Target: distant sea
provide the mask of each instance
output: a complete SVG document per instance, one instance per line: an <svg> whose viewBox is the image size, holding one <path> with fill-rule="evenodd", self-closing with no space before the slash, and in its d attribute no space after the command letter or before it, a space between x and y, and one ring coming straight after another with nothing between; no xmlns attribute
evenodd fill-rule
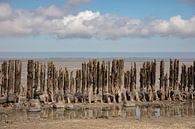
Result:
<svg viewBox="0 0 195 129"><path fill-rule="evenodd" d="M38 58L42 59L47 58L158 58L170 58L189 59L195 59L195 52L0 52L0 59L14 58L21 59Z"/></svg>

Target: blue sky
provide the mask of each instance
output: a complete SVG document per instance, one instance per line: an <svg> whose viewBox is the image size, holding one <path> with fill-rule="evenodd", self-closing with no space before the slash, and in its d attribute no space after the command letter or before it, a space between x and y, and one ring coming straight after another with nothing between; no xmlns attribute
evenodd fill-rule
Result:
<svg viewBox="0 0 195 129"><path fill-rule="evenodd" d="M16 0L0 0L0 52L7 51L28 51L32 52L37 51L84 51L107 52L167 52L195 52L195 0L115 0L117 1L109 0L66 0L68 1L60 0Z"/></svg>

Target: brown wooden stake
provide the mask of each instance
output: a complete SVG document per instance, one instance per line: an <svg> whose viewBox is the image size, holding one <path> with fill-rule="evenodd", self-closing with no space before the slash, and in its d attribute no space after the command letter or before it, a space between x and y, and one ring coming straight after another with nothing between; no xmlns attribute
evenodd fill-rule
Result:
<svg viewBox="0 0 195 129"><path fill-rule="evenodd" d="M58 73L59 75L57 68L56 69L55 65L53 65L53 74L54 72L53 79L53 87L54 101L57 102L58 102L58 75L59 77Z"/></svg>
<svg viewBox="0 0 195 129"><path fill-rule="evenodd" d="M93 60L93 95L97 95L97 60Z"/></svg>
<svg viewBox="0 0 195 129"><path fill-rule="evenodd" d="M2 97L2 66L0 64L0 97Z"/></svg>
<svg viewBox="0 0 195 129"><path fill-rule="evenodd" d="M88 68L86 69L88 69L87 74L88 78L87 87L88 99L88 103L91 103L92 101L92 94L93 90L92 92L93 83L92 70L92 63L90 60L87 65Z"/></svg>
<svg viewBox="0 0 195 129"><path fill-rule="evenodd" d="M54 66L53 62L48 62L48 66L47 77L47 85L48 89L47 90L49 102L53 102L54 100L54 95L53 91L54 85Z"/></svg>
<svg viewBox="0 0 195 129"><path fill-rule="evenodd" d="M14 60L9 60L8 73L8 97L13 95L14 91L14 73L15 75L14 70Z"/></svg>
<svg viewBox="0 0 195 129"><path fill-rule="evenodd" d="M85 97L87 94L87 66L85 62L83 63L82 64L82 93ZM84 98L84 103L86 100L86 98Z"/></svg>
<svg viewBox="0 0 195 129"><path fill-rule="evenodd" d="M192 73L192 69L193 71L192 66L189 66L188 69L187 73L188 75L187 74L188 78L187 84L188 86L188 91L189 93L192 89L192 76L193 78Z"/></svg>
<svg viewBox="0 0 195 129"><path fill-rule="evenodd" d="M108 93L111 94L112 94L112 82L111 69L110 62L109 60L107 64L108 70L107 74L108 73L107 77L108 75Z"/></svg>
<svg viewBox="0 0 195 129"><path fill-rule="evenodd" d="M3 61L2 68L2 83L1 92L1 96L7 96L8 81L8 65L7 61Z"/></svg>
<svg viewBox="0 0 195 129"><path fill-rule="evenodd" d="M62 68L59 69L58 83L58 96L57 101L59 102L60 101L64 102L64 70L63 72Z"/></svg>
<svg viewBox="0 0 195 129"><path fill-rule="evenodd" d="M19 96L20 95L21 87L21 77L22 63L20 60L15 60L15 77L14 88L14 92L16 96Z"/></svg>
<svg viewBox="0 0 195 129"><path fill-rule="evenodd" d="M75 82L76 83L74 78L73 71L71 71L70 76L70 85L66 87L66 93L68 94L69 93L73 94L77 91L76 90L75 84L76 86Z"/></svg>
<svg viewBox="0 0 195 129"><path fill-rule="evenodd" d="M102 78L101 65L99 61L97 63L97 91L98 95L101 95L102 93Z"/></svg>
<svg viewBox="0 0 195 129"><path fill-rule="evenodd" d="M193 88L195 91L195 61L193 61Z"/></svg>
<svg viewBox="0 0 195 129"><path fill-rule="evenodd" d="M39 63L37 60L35 63L35 72L34 76L35 74L34 83L34 94L35 96L34 97L38 98L39 89L40 85L39 87L40 81L40 74Z"/></svg>
<svg viewBox="0 0 195 129"><path fill-rule="evenodd" d="M174 80L173 84L174 82L173 86L173 90L176 90L177 88L178 79L179 73L179 61L180 60L176 59L174 61L174 77L173 82Z"/></svg>
<svg viewBox="0 0 195 129"><path fill-rule="evenodd" d="M33 99L34 97L33 87L34 85L34 73L33 75L34 71L34 61L32 60L28 60L27 73L28 71L27 76L27 99Z"/></svg>
<svg viewBox="0 0 195 129"><path fill-rule="evenodd" d="M173 62L170 58L170 62L169 75L169 86L171 89L174 85L174 67Z"/></svg>
<svg viewBox="0 0 195 129"><path fill-rule="evenodd" d="M47 90L45 82L46 83L45 79L46 77L46 68L45 64L41 64L40 77L40 90L42 93L46 93Z"/></svg>
<svg viewBox="0 0 195 129"><path fill-rule="evenodd" d="M161 60L160 65L160 98L161 100L165 100L165 96L164 85L164 76L165 78L164 73L164 67L165 65L163 60Z"/></svg>
<svg viewBox="0 0 195 129"><path fill-rule="evenodd" d="M81 70L77 70L76 73L75 82L76 80L76 93L81 93Z"/></svg>
<svg viewBox="0 0 195 129"><path fill-rule="evenodd" d="M70 82L72 86L72 83L75 83L70 81L71 79L69 76L69 74L67 68L65 68L64 75L64 93L66 96L69 92ZM71 74L71 76L72 76L72 75Z"/></svg>
<svg viewBox="0 0 195 129"><path fill-rule="evenodd" d="M164 79L164 84L165 98L166 100L169 99L169 95L168 82L168 74L166 72Z"/></svg>

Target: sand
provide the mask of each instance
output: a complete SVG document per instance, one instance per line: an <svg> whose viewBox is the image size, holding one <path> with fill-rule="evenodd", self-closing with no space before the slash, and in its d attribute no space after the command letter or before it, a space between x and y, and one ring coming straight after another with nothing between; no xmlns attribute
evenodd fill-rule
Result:
<svg viewBox="0 0 195 129"><path fill-rule="evenodd" d="M41 120L43 121L38 120L30 121L32 120L27 120L27 121L7 123L0 127L2 129L31 129L29 128L38 129L194 129L195 127L195 118L186 117L184 118L176 118L178 119L172 118L150 119L138 121L139 120L123 119L88 119L82 120L84 119L66 120L51 120L53 121L47 120Z"/></svg>

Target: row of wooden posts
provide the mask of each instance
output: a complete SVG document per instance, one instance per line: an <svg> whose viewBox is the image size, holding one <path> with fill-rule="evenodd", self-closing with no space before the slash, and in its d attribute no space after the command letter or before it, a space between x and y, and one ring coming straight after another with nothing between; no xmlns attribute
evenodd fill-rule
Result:
<svg viewBox="0 0 195 129"><path fill-rule="evenodd" d="M72 71L69 72L67 68L59 68L59 70L51 60L47 65L41 62L32 60L28 60L27 69L27 89L25 92L21 84L22 66L22 62L19 60L15 60L3 61L0 71L0 98L7 97L7 102L12 101L17 102L21 96L25 97L27 100L34 99L39 99L45 102L55 102L64 101L69 103L72 102L110 102L133 101L143 101L166 100L173 100L177 99L181 100L186 99L193 99L195 88L195 61L188 67L184 64L182 64L181 69L181 74L180 72L179 59L170 60L169 74L165 72L165 62L160 60L160 78L158 78L156 72L159 68L156 68L156 60L148 62L144 62L142 68L141 66L140 71L139 78L140 84L138 87L137 78L137 72L136 63L130 66L130 69L124 70L124 59L114 59L111 61L104 61L90 60L87 62L82 63L82 68L76 70L76 74ZM158 79L160 80L159 89L157 89L157 85L156 80Z"/></svg>

